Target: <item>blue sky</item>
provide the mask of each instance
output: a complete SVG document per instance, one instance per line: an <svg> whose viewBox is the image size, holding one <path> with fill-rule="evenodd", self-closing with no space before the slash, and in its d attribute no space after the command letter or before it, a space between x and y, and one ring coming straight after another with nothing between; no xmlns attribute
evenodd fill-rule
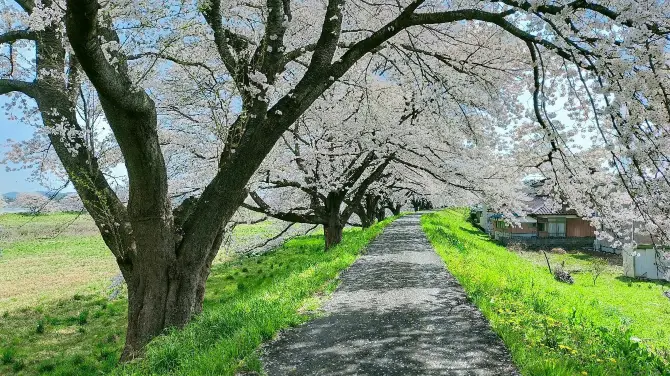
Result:
<svg viewBox="0 0 670 376"><path fill-rule="evenodd" d="M10 171L6 171L6 166L3 164L0 168L0 193L16 191L28 191L45 190L40 185L33 182L28 181L30 174L30 170ZM34 129L17 121L9 121L4 114L0 114L0 153L4 158L4 154L7 150L6 145L8 139L17 140L27 140L32 136ZM0 107L6 103L5 98L0 97Z"/></svg>

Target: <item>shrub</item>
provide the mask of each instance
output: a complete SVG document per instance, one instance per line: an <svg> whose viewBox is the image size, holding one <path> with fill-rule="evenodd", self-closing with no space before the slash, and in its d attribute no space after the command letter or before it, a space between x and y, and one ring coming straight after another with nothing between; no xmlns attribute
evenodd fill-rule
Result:
<svg viewBox="0 0 670 376"><path fill-rule="evenodd" d="M88 321L89 312L88 310L84 310L80 312L77 318L77 323L80 325L85 325Z"/></svg>
<svg viewBox="0 0 670 376"><path fill-rule="evenodd" d="M8 364L12 363L15 359L15 349L10 347L8 348L3 349L2 353L1 358L3 364Z"/></svg>
<svg viewBox="0 0 670 376"><path fill-rule="evenodd" d="M36 327L36 330L35 330L37 334L43 334L45 330L45 325L44 320L39 320Z"/></svg>
<svg viewBox="0 0 670 376"><path fill-rule="evenodd" d="M592 262L591 268L591 272L593 277L593 284L595 287L596 283L596 282L599 277L607 268L609 264L608 264L607 260L599 257L596 257Z"/></svg>

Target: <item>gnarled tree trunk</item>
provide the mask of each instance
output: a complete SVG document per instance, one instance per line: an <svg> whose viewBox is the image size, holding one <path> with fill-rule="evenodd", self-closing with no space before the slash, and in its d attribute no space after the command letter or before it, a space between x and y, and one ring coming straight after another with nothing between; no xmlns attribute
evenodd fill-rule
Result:
<svg viewBox="0 0 670 376"><path fill-rule="evenodd" d="M335 246L341 242L343 237L343 226L340 224L331 224L329 225L324 225L324 229L325 245L326 250L331 248Z"/></svg>
<svg viewBox="0 0 670 376"><path fill-rule="evenodd" d="M386 217L386 208L382 207L378 207L376 211L375 216L378 222L379 222L383 221Z"/></svg>
<svg viewBox="0 0 670 376"><path fill-rule="evenodd" d="M355 211L361 223L361 227L365 229L365 228L369 228L374 222L374 217L367 212L362 208L359 209Z"/></svg>
<svg viewBox="0 0 670 376"><path fill-rule="evenodd" d="M325 211L326 217L323 225L324 229L325 249L327 250L338 244L342 241L344 224L348 218L343 218L340 210L345 194L342 192L330 192L326 198L325 203Z"/></svg>
<svg viewBox="0 0 670 376"><path fill-rule="evenodd" d="M144 257L135 259L131 268L124 273L128 287L128 321L126 341L121 360L128 361L142 354L144 346L152 339L170 327L183 327L196 315L202 312L205 293L205 284L210 273L211 265L223 240L223 228L219 233L207 257L202 264L198 263L193 264L184 262L178 258L158 258ZM161 242L151 232L136 236L137 243L152 244ZM165 253L163 249L145 249L138 250L144 254Z"/></svg>

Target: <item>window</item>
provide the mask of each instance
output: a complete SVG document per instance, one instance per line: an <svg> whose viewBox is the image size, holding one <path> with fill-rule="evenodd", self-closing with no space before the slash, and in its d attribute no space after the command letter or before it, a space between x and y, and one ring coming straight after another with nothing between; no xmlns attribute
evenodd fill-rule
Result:
<svg viewBox="0 0 670 376"><path fill-rule="evenodd" d="M566 237L566 218L549 218L548 228L549 236L552 237Z"/></svg>
<svg viewBox="0 0 670 376"><path fill-rule="evenodd" d="M537 226L538 231L542 232L546 231L546 224L544 223L539 222L538 221Z"/></svg>

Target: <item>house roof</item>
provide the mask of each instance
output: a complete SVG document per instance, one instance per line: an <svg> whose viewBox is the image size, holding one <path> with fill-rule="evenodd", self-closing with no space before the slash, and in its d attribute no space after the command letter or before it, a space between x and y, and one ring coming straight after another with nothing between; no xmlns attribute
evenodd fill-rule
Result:
<svg viewBox="0 0 670 376"><path fill-rule="evenodd" d="M577 213L573 210L566 207L568 206L563 205L558 209L557 209L554 201L550 198L546 196L535 196L528 204L529 209L528 214L529 216L546 215L573 215Z"/></svg>

